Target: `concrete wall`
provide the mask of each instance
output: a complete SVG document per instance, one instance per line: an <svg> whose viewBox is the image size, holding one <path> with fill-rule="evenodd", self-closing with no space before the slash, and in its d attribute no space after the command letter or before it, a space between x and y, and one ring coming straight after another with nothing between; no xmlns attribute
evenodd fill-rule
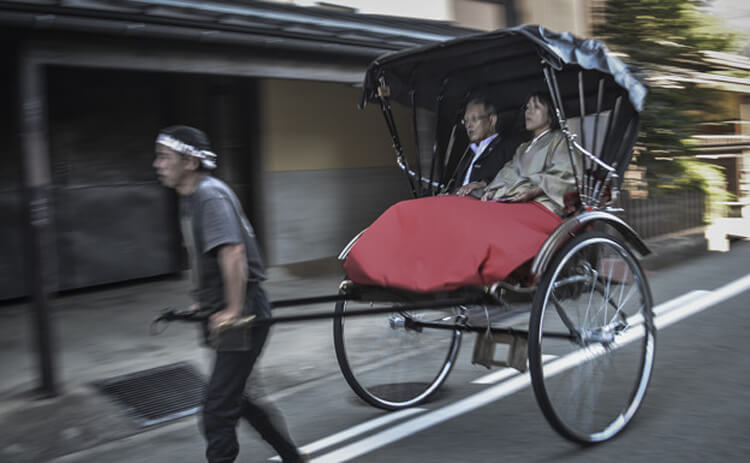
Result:
<svg viewBox="0 0 750 463"><path fill-rule="evenodd" d="M538 24L559 32L571 32L582 37L591 36L591 5L594 0L515 0L519 24ZM454 0L454 19L459 25L485 30L491 30L508 26L505 16L505 9L503 5L477 0Z"/></svg>
<svg viewBox="0 0 750 463"><path fill-rule="evenodd" d="M294 4L300 6L316 6L322 4L337 5L355 9L358 13L369 14L377 14L410 17L425 19L444 20L451 20L453 14L452 7L453 0L324 0L271 0L281 3L285 3Z"/></svg>
<svg viewBox="0 0 750 463"><path fill-rule="evenodd" d="M507 26L505 18L505 10L502 5L476 0L455 0L454 5L454 18L456 23L462 26L474 28L488 31Z"/></svg>
<svg viewBox="0 0 750 463"><path fill-rule="evenodd" d="M394 158L389 136L380 111L376 105L368 105L364 111L357 109L361 90L347 85L294 80L267 79L260 81L260 118L261 148L264 170L273 172L295 170L310 170L392 166Z"/></svg>
<svg viewBox="0 0 750 463"><path fill-rule="evenodd" d="M268 264L275 265L335 256L355 234L367 226L390 205L409 196L408 183L403 173L395 167L395 157L390 137L378 107L370 105L363 112L356 108L361 90L345 85L302 81L269 79L260 82L260 132L264 176L262 193L265 242ZM412 150L413 145L407 112L402 110L397 112L405 149Z"/></svg>
<svg viewBox="0 0 750 463"><path fill-rule="evenodd" d="M581 37L591 36L591 13L590 8L591 0L520 0L518 6L521 23L539 24L558 32L571 32Z"/></svg>
<svg viewBox="0 0 750 463"><path fill-rule="evenodd" d="M265 189L269 194L264 198L266 226L267 261L269 265L277 265L336 256L354 236L369 225L388 207L398 201L409 197L408 185L402 173L395 168L370 168L366 169L338 169L305 171L269 172L264 182Z"/></svg>
<svg viewBox="0 0 750 463"><path fill-rule="evenodd" d="M506 27L503 5L478 0L326 0L273 0L278 2L303 6L318 6L322 4L338 5L353 9L362 14L377 14L437 20L453 21L462 26L485 30L491 30L501 27ZM515 0L519 23L540 24L556 31L572 32L580 36L586 37L591 35L591 4L596 0Z"/></svg>

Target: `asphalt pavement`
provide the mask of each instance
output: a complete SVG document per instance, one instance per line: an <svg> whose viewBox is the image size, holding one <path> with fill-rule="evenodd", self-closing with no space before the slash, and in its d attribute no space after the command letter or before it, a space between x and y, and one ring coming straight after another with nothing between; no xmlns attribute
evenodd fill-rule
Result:
<svg viewBox="0 0 750 463"><path fill-rule="evenodd" d="M170 306L183 307L189 304L187 279L182 276L91 289L56 296L52 302L52 323L58 395L47 399L36 392L39 380L35 349L36 342L29 301L0 305L0 410L0 461L16 462L67 461L85 461L87 449L102 448L110 443L132 439L147 433L159 433L163 426L140 427L129 414L93 388L95 382L121 375L178 362L187 362L203 375L208 373L211 353L198 345L195 327L174 323L158 336L149 334L149 322L160 309ZM264 385L258 394L274 401L293 396L300 390L340 375L334 352L330 320L274 326L262 358L253 374L254 383ZM315 264L269 269L269 279L264 286L271 300L334 294L343 275L339 266L331 260ZM702 229L648 240L655 254L642 261L647 270L661 269L707 253ZM309 310L331 311L331 304L284 309L285 313ZM188 433L198 439L197 430L191 428Z"/></svg>

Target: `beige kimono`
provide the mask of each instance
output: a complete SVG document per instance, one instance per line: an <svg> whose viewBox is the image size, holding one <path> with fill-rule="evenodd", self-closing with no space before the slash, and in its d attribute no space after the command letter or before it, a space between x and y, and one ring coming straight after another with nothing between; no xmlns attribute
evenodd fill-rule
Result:
<svg viewBox="0 0 750 463"><path fill-rule="evenodd" d="M545 133L530 142L523 143L518 147L514 156L498 173L486 190L493 192L492 199L499 199L505 197L509 197L537 186L541 187L543 194L539 196L535 200L557 214L562 216L564 204L563 198L565 194L575 189L575 184L574 172L568 152L567 141L563 133L557 129ZM581 173L581 160L577 153L572 153L575 160L575 172Z"/></svg>

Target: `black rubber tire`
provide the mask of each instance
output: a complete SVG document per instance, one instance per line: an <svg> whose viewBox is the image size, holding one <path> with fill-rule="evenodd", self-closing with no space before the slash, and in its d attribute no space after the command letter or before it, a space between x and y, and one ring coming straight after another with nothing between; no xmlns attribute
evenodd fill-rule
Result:
<svg viewBox="0 0 750 463"><path fill-rule="evenodd" d="M588 231L573 238L558 251L545 272L535 294L529 328L529 366L534 393L545 418L560 435L575 442L587 445L605 441L615 436L628 425L642 403L653 369L656 333L651 292L640 264L631 251L618 239L600 232ZM575 340L554 338L552 332L570 333L571 326L581 335ZM614 366L616 361L623 361L623 367ZM617 381L609 380L610 373ZM593 403L602 398L602 403Z"/></svg>
<svg viewBox="0 0 750 463"><path fill-rule="evenodd" d="M397 355L379 359L382 369L396 368L395 361L389 359L404 356L413 364L419 366L429 363L429 368L437 367L437 373L429 371L422 372L410 367L408 374L409 379L403 378L404 383L398 384L399 378L388 377L395 382L383 387L378 387L370 381L369 374L377 369L377 362L369 363L370 372L364 373L360 370L362 361L352 361L349 351L360 346L373 352L383 353L387 351L377 344L377 339L363 339L354 346L353 342L361 340L352 327L351 337L347 337L346 327L347 318L351 318L350 326L356 322L363 327L358 331L367 330L371 319L374 323L372 329L377 329L374 325L388 323L390 316L401 317L400 313L396 308L393 314L383 314L361 317L346 317L347 302L341 301L336 304L333 323L334 346L339 366L349 386L365 402L377 408L388 410L397 410L418 405L429 399L446 379L452 368L459 351L462 335L462 331L424 328L420 333L410 330L409 337L424 337L438 336L441 344L430 353L432 362L421 362L420 357L424 352L414 351L406 352L396 346ZM389 396L387 392L380 389L389 389L395 396ZM399 335L398 329L392 329L394 337ZM387 326L383 336L389 336ZM413 379L415 375L420 377L416 383ZM389 344L387 348L393 350L394 346ZM380 370L387 376L388 370ZM401 328L404 334L408 331ZM447 349L442 355L443 348Z"/></svg>

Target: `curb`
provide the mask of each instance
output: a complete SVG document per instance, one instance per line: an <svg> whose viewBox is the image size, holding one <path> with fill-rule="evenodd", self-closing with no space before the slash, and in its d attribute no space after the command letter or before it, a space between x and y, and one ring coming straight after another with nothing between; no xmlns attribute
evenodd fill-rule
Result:
<svg viewBox="0 0 750 463"><path fill-rule="evenodd" d="M679 232L655 237L645 240L646 245L652 250L652 254L644 257L641 261L643 268L647 270L657 270L676 265L689 259L693 259L710 253L705 236L705 226Z"/></svg>

